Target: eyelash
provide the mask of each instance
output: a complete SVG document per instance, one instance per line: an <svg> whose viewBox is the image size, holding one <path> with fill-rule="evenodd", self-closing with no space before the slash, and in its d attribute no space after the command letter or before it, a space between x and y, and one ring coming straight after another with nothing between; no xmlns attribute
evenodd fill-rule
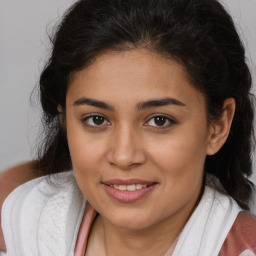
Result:
<svg viewBox="0 0 256 256"><path fill-rule="evenodd" d="M174 124L177 124L177 121L170 117L162 114L155 114L154 116L148 117L148 121L144 123L145 126L149 126L153 128L154 129L163 129L168 128ZM107 118L102 115L98 114L93 114L86 117L81 120L82 124L88 127L92 128L96 128L96 129L105 127L106 126L110 126L111 124L107 119ZM160 122L164 120L164 123L162 126L153 125L149 125L149 122L152 120L156 121L156 118L162 118L163 120L160 120ZM88 121L89 120L94 118L100 118L101 120L104 119L103 124L89 124ZM166 126L166 122L168 122L168 123ZM95 121L94 119L93 123ZM106 122L108 123L105 123Z"/></svg>
<svg viewBox="0 0 256 256"><path fill-rule="evenodd" d="M107 126L111 125L110 124L110 123L103 115L97 114L94 114L90 115L86 117L81 120L82 124L88 127L95 128L101 128ZM106 124L94 125L86 123L89 122L87 121L93 118L100 118L104 119L104 123L105 121L109 122Z"/></svg>
<svg viewBox="0 0 256 256"><path fill-rule="evenodd" d="M151 116L145 124L146 126L150 126L154 129L162 129L169 128L171 126L178 123L177 122L174 118L172 118L169 116L167 116L163 114L156 114L152 116ZM153 119L157 119L155 118L160 118L164 119L165 122L164 122L165 124L161 126L157 126L149 125L147 124L152 120L157 121ZM167 125L166 123L167 121L168 123Z"/></svg>

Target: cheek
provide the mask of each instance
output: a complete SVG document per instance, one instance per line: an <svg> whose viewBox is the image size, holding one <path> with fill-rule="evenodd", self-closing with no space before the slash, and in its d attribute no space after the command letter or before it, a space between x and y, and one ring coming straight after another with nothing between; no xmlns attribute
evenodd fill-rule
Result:
<svg viewBox="0 0 256 256"><path fill-rule="evenodd" d="M101 149L102 151L102 144L100 148L98 140L93 136L89 136L85 133L81 124L76 121L72 121L71 118L67 125L67 138L70 152L74 171L80 175L86 176L93 172L97 172L97 162L98 164L102 154Z"/></svg>
<svg viewBox="0 0 256 256"><path fill-rule="evenodd" d="M160 141L157 144L149 145L148 146L151 158L159 169L164 171L164 175L168 175L175 176L176 179L181 179L185 176L192 177L198 172L202 173L206 154L206 142L205 137L196 133L186 131L186 132L180 131L182 132L171 135Z"/></svg>
<svg viewBox="0 0 256 256"><path fill-rule="evenodd" d="M171 211L171 212L181 208L192 198L200 192L202 182L205 157L205 147L202 139L198 140L198 138L191 136L188 137L183 135L182 139L178 134L175 138L163 141L159 146L152 147L151 158L154 162L154 164L161 173L161 182L163 190L162 195L166 197L162 202L162 208L167 212ZM169 208L166 208L166 201L168 205L173 205Z"/></svg>
<svg viewBox="0 0 256 256"><path fill-rule="evenodd" d="M76 178L77 183L80 189L89 202L97 202L98 194L98 186L100 186L100 179L101 175L100 170L101 160L101 151L102 147L99 147L98 143L93 141L87 136L86 136L84 132L79 129L74 125L70 125L67 129L68 139L68 143L70 151L73 168L74 174ZM97 207L97 205L94 206Z"/></svg>
<svg viewBox="0 0 256 256"><path fill-rule="evenodd" d="M97 147L95 143L90 143L85 137L84 139L80 136L78 139L73 136L71 136L68 141L69 145L72 162L73 166L77 171L82 172L87 171L89 167L90 172L91 171L95 171L97 170L92 170L92 168L98 160L100 152L98 147Z"/></svg>

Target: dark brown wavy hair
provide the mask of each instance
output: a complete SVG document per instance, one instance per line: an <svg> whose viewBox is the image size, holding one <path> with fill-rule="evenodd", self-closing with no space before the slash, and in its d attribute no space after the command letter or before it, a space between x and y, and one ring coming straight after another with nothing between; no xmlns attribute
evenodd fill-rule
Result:
<svg viewBox="0 0 256 256"><path fill-rule="evenodd" d="M43 120L45 131L45 136L39 152L39 158L37 168L41 175L61 172L71 169L72 165L65 133L60 123L57 107L60 103L65 112L65 98L71 75L87 66L101 53L107 50L125 50L134 48L143 47L179 62L185 67L195 88L205 95L209 120L217 118L222 114L223 101L231 96L236 102L236 110L229 137L224 145L218 153L212 156L207 156L205 162L205 172L216 176L219 180L221 185L213 184L217 190L223 185L226 192L235 199L242 208L249 209L249 203L253 190L253 184L247 179L252 173L252 163L251 159L253 138L253 110L250 92L251 86L251 76L246 63L245 54L243 46L230 16L219 2L214 0L80 0L71 7L56 30L54 38L52 39L53 47L51 56L40 78L40 94L43 111Z"/></svg>

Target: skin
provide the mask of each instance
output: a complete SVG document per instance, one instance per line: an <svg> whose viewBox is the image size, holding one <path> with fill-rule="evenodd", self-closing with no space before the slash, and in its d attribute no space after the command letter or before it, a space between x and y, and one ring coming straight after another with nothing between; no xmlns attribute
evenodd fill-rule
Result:
<svg viewBox="0 0 256 256"><path fill-rule="evenodd" d="M207 114L204 96L190 84L187 73L181 65L172 60L167 60L145 49L136 49L122 52L108 52L98 56L90 66L74 74L66 96L65 123L73 167L78 185L87 199L99 214L90 234L86 255L163 255L182 230L193 210L199 198L202 188L203 168L206 155L216 153L224 143L228 135L235 108L234 99L227 99L223 104L223 116L211 124L207 124ZM139 179L155 182L153 189L145 196L133 202L126 203L118 201L107 194L103 182L111 179ZM173 98L172 104L159 106L142 106L145 101ZM105 103L97 106L92 106L87 98ZM95 123L92 116L100 116L102 123ZM154 116L164 117L161 124L157 123ZM60 115L64 115L60 106L59 107ZM182 104L174 104L178 101Z"/></svg>
<svg viewBox="0 0 256 256"><path fill-rule="evenodd" d="M81 189L96 210L101 213L91 229L86 255L139 255L143 253L149 255L162 255L167 249L182 229L194 208L200 192L203 168L202 163L206 154L211 155L218 151L227 139L235 109L235 103L233 99L225 99L223 106L223 115L212 123L207 125L204 97L192 87L186 79L187 75L182 66L172 61L166 61L159 56L145 50L141 49L133 51L120 53L110 53L100 56L90 68L76 74L70 86L67 97L67 116L63 116L62 107L58 107L60 114L67 122L68 137L77 180ZM151 194L135 203L123 204L107 197L102 188L101 180L110 177L132 177L155 180L159 183ZM36 162L28 162L0 172L0 208L8 195L18 186L37 177L36 172ZM138 111L136 107L137 103L166 96L176 98L185 103L186 107L172 105L161 107L153 107ZM89 106L73 106L72 101L81 96L92 97L106 102L116 107L114 111L105 110ZM96 129L85 125L81 126L81 116L92 112L102 114L108 119L109 125ZM170 115L178 122L162 129L155 129L156 124L150 116L152 113ZM6 247L0 224L0 251L6 251ZM195 165L194 157L198 157L199 162ZM92 119L88 119L86 123L92 124Z"/></svg>

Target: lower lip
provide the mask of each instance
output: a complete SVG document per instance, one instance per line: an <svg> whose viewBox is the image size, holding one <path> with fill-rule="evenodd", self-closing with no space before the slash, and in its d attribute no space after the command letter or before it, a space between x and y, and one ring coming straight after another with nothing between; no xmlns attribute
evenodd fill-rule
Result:
<svg viewBox="0 0 256 256"><path fill-rule="evenodd" d="M146 196L154 188L156 184L152 184L154 185L148 186L148 187L133 191L121 191L112 187L109 186L104 184L105 190L109 196L117 200L117 201L127 203L134 202Z"/></svg>

